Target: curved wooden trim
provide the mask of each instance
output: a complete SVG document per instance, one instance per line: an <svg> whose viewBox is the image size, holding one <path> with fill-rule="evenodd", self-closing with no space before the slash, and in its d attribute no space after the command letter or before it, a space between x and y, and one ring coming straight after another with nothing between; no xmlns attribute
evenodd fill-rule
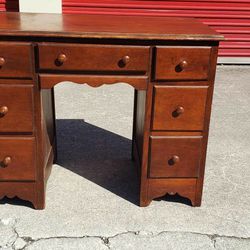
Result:
<svg viewBox="0 0 250 250"><path fill-rule="evenodd" d="M2 199L5 197L12 198L17 197L23 200L29 201L34 205L32 206L36 207L36 196L35 183L33 182L0 182L0 199Z"/></svg>
<svg viewBox="0 0 250 250"><path fill-rule="evenodd" d="M104 75L76 75L66 74L62 75L56 74L39 74L40 88L43 89L49 89L53 88L56 84L67 81L72 82L79 84L87 84L92 87L98 87L107 84L126 83L138 90L147 90L148 78L147 76L126 76L114 75L110 76Z"/></svg>
<svg viewBox="0 0 250 250"><path fill-rule="evenodd" d="M176 179L150 179L148 185L148 195L147 199L148 205L153 199L162 197L168 194L173 195L177 194L190 200L193 206L199 206L199 204L196 204L196 189L197 179L193 178L185 179L180 179L174 178Z"/></svg>

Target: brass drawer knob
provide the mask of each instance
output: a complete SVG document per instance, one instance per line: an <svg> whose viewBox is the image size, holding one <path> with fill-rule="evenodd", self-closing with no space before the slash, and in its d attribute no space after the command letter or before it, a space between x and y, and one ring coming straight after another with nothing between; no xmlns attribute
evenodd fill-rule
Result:
<svg viewBox="0 0 250 250"><path fill-rule="evenodd" d="M175 117L177 117L183 114L185 111L184 107L180 106L179 106L172 112L172 116Z"/></svg>
<svg viewBox="0 0 250 250"><path fill-rule="evenodd" d="M172 166L172 165L176 164L180 161L180 157L176 155L173 155L169 161L168 160L168 164Z"/></svg>
<svg viewBox="0 0 250 250"><path fill-rule="evenodd" d="M2 57L0 57L0 67L2 67L5 63L5 59Z"/></svg>
<svg viewBox="0 0 250 250"><path fill-rule="evenodd" d="M188 64L186 60L181 61L176 67L175 70L177 72L181 72L188 67Z"/></svg>
<svg viewBox="0 0 250 250"><path fill-rule="evenodd" d="M10 156L6 156L2 161L0 164L0 167L4 168L8 167L9 163L10 165L12 161L12 158Z"/></svg>
<svg viewBox="0 0 250 250"><path fill-rule="evenodd" d="M125 56L118 62L118 66L121 68L125 67L130 61L130 57L127 55Z"/></svg>
<svg viewBox="0 0 250 250"><path fill-rule="evenodd" d="M8 112L8 107L7 106L4 106L0 107L0 117L1 117L5 116Z"/></svg>
<svg viewBox="0 0 250 250"><path fill-rule="evenodd" d="M57 57L55 62L57 66L61 66L67 59L67 57L64 53L60 53Z"/></svg>

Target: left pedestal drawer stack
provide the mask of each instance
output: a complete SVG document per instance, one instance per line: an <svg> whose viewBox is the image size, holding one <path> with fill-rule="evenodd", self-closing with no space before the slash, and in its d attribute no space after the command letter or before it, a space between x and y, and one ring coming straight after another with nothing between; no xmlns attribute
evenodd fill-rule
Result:
<svg viewBox="0 0 250 250"><path fill-rule="evenodd" d="M32 53L32 46L30 43L16 42L0 42L0 198L7 196L10 198L17 196L23 199L29 200L35 202L34 184L36 179L35 159L36 161L36 147L34 131L34 96Z"/></svg>

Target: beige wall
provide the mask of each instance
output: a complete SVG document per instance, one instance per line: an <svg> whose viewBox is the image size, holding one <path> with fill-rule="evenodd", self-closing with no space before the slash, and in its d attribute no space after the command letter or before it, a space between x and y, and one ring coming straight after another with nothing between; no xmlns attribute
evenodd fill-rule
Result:
<svg viewBox="0 0 250 250"><path fill-rule="evenodd" d="M61 13L62 11L62 0L19 0L20 13L21 12L25 12L42 13Z"/></svg>

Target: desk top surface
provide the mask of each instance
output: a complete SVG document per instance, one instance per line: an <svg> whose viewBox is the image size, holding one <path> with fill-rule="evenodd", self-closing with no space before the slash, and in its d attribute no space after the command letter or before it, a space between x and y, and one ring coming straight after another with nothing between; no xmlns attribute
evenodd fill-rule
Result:
<svg viewBox="0 0 250 250"><path fill-rule="evenodd" d="M132 16L96 15L66 14L44 14L22 13L16 13L6 12L0 14L0 36L52 37L73 38L98 38L119 39L174 40L222 40L224 37L200 22L192 18L153 17L137 16Z"/></svg>

